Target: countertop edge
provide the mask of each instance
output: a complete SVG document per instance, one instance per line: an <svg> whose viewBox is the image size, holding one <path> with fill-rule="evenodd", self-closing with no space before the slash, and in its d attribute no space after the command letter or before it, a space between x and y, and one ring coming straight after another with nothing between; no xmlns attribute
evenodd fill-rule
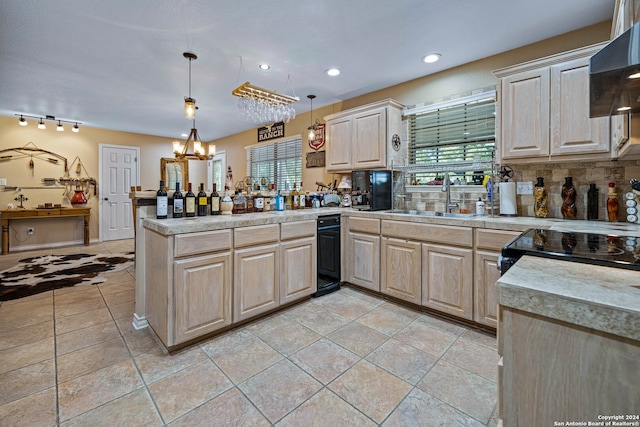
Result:
<svg viewBox="0 0 640 427"><path fill-rule="evenodd" d="M537 257L524 256L497 281L498 303L504 306L634 340L640 341L640 289L632 288L631 284L639 282L640 274L635 271L555 260ZM570 277L559 284L558 277Z"/></svg>

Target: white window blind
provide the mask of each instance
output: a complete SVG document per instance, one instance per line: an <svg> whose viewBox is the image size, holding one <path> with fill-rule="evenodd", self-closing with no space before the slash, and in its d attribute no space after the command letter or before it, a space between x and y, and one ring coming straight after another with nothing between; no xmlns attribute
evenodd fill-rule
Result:
<svg viewBox="0 0 640 427"><path fill-rule="evenodd" d="M491 90L468 96L430 105L412 108L404 112L408 118L410 139L409 146L409 161L410 165L427 166L438 166L439 171L448 164L452 165L450 172L456 172L455 167L456 163L480 161L491 161L493 150L495 146L495 122L496 104L495 91ZM415 176L423 183L427 180L436 178L437 173Z"/></svg>
<svg viewBox="0 0 640 427"><path fill-rule="evenodd" d="M302 140L300 136L297 137L278 141L251 146L246 148L247 154L247 175L258 181L264 177L268 183L275 183L277 190L293 189L293 183L299 184L302 180Z"/></svg>

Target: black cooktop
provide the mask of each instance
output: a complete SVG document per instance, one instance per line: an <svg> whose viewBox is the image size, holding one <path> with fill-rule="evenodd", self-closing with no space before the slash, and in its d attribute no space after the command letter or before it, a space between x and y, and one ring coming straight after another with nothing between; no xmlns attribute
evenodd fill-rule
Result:
<svg viewBox="0 0 640 427"><path fill-rule="evenodd" d="M635 270L640 271L640 237L611 235L602 234L538 229L529 229L503 247L501 256L517 259L524 255L531 255L549 258Z"/></svg>

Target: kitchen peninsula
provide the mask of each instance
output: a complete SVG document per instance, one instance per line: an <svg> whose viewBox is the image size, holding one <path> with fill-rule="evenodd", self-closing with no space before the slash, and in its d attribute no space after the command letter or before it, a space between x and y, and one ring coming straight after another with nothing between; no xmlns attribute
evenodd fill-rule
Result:
<svg viewBox="0 0 640 427"><path fill-rule="evenodd" d="M500 358L498 381L498 400L499 416L504 426L533 425L562 425L553 423L570 421L595 423L605 420L604 416L621 416L617 421L632 423L616 425L638 425L640 417L640 283L638 271L582 264L525 255L498 280L499 321L498 350Z"/></svg>

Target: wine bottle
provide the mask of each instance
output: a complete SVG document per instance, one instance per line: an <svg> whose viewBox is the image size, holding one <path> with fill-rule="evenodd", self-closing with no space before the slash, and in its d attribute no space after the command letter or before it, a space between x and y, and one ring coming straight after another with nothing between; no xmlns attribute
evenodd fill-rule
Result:
<svg viewBox="0 0 640 427"><path fill-rule="evenodd" d="M302 182L300 182L300 184L298 192L299 193L298 200L299 203L298 206L301 209L305 209L306 207L306 201L305 192L303 189Z"/></svg>
<svg viewBox="0 0 640 427"><path fill-rule="evenodd" d="M157 191L156 200L156 219L166 219L168 214L168 198L167 193L164 187L165 183L165 180L160 180L159 190Z"/></svg>
<svg viewBox="0 0 640 427"><path fill-rule="evenodd" d="M183 214L184 202L184 198L180 190L180 183L176 181L175 188L176 188L172 198L173 202L173 218L182 218Z"/></svg>
<svg viewBox="0 0 640 427"><path fill-rule="evenodd" d="M197 196L198 196L197 203L198 207L197 208L197 215L200 216L206 216L207 214L208 199L205 191L204 190L204 183L200 183L200 190Z"/></svg>
<svg viewBox="0 0 640 427"><path fill-rule="evenodd" d="M195 217L196 211L196 197L192 190L192 185L189 181L188 186L188 190L185 196L185 211L186 217Z"/></svg>
<svg viewBox="0 0 640 427"><path fill-rule="evenodd" d="M221 212L220 197L219 193L217 191L217 184L213 182L213 191L210 198L211 202L210 211L211 209L211 215L220 215Z"/></svg>
<svg viewBox="0 0 640 427"><path fill-rule="evenodd" d="M291 193L291 209L299 209L299 193L297 189L297 185L294 181L294 187L292 192Z"/></svg>

